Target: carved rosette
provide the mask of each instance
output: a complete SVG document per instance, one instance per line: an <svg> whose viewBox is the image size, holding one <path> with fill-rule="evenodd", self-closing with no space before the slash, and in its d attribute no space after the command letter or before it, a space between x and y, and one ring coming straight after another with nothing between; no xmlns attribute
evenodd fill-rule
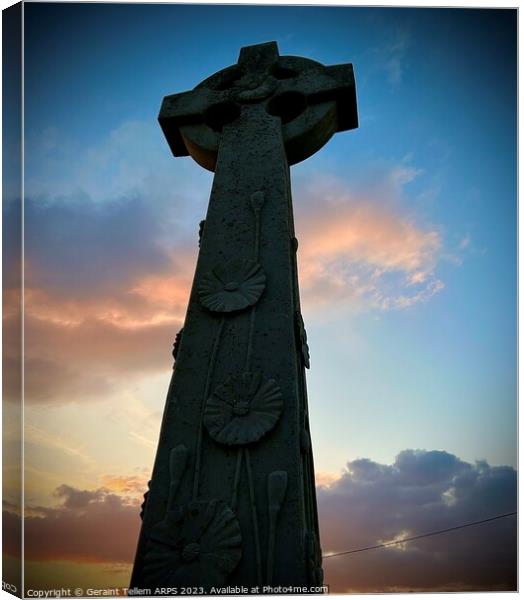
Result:
<svg viewBox="0 0 524 600"><path fill-rule="evenodd" d="M215 441L227 445L241 445L256 442L274 427L280 416L283 406L282 394L280 388L273 379L263 381L260 373L245 372L239 375L232 376L216 388L214 392L207 402L204 414L204 423L210 435Z"/></svg>
<svg viewBox="0 0 524 600"><path fill-rule="evenodd" d="M307 341L307 335L302 315L298 310L295 314L295 327L298 345L301 355L304 366L309 369L310 367L310 362L309 347Z"/></svg>
<svg viewBox="0 0 524 600"><path fill-rule="evenodd" d="M199 224L198 239L198 245L200 249L202 241L202 240L204 232L206 220L205 222L205 218L204 220L201 220Z"/></svg>
<svg viewBox="0 0 524 600"><path fill-rule="evenodd" d="M239 524L233 512L225 502L215 499L210 501L196 500L183 507L168 511L165 519L153 527L148 543L148 548L144 558L144 581L145 585L166 587L193 586L208 588L223 585L231 572L235 569L241 558L241 533Z"/></svg>
<svg viewBox="0 0 524 600"><path fill-rule="evenodd" d="M260 264L250 259L235 259L216 266L204 275L198 288L201 304L212 312L227 313L237 311L253 305L257 302L265 289L266 277Z"/></svg>
<svg viewBox="0 0 524 600"><path fill-rule="evenodd" d="M147 490L143 495L143 501L140 508L140 519L144 520L143 519L150 491L151 481L150 479L147 484L148 489Z"/></svg>
<svg viewBox="0 0 524 600"><path fill-rule="evenodd" d="M180 347L181 342L183 334L184 328L182 327L178 332L176 335L174 344L173 345L172 356L175 361L176 361Z"/></svg>

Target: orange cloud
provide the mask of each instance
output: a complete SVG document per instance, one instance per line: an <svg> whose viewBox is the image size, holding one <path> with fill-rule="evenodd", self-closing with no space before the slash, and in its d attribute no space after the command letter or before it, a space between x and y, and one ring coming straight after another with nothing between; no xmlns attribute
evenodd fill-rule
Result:
<svg viewBox="0 0 524 600"><path fill-rule="evenodd" d="M55 401L80 400L91 390L91 396L100 398L103 391L109 391L115 378L136 376L145 373L164 371L170 368L173 361L170 350L181 321L176 320L135 328L125 328L95 318L87 319L76 325L65 325L47 320L26 317L26 363L29 367L26 372L26 400L31 401L43 401L51 398Z"/></svg>
<svg viewBox="0 0 524 600"><path fill-rule="evenodd" d="M308 260L343 257L353 262L364 262L385 270L398 270L410 273L423 271L434 266L436 254L441 244L439 233L433 230L423 230L407 219L373 203L357 202L344 200L335 212L323 211L311 216L300 224L304 241L302 246L304 257Z"/></svg>
<svg viewBox="0 0 524 600"><path fill-rule="evenodd" d="M341 476L331 472L317 471L315 473L315 481L317 487L328 487L339 480Z"/></svg>
<svg viewBox="0 0 524 600"><path fill-rule="evenodd" d="M382 309L403 308L428 299L445 286L434 274L442 246L442 236L436 228L422 226L387 199L356 197L338 184L324 188L321 181L314 189L307 192L302 206L297 209L297 233L300 237L299 264L301 290L305 305L312 306L336 302Z"/></svg>
<svg viewBox="0 0 524 600"><path fill-rule="evenodd" d="M156 275L141 279L132 289L130 293L134 294L147 301L151 307L155 307L157 311L157 318L164 316L172 319L174 316L173 311L178 312L177 317L182 318L184 313L180 314L180 308L187 306L192 280L188 277L181 278L177 277L163 276Z"/></svg>
<svg viewBox="0 0 524 600"><path fill-rule="evenodd" d="M189 296L194 264L188 259L183 267L177 264L176 275L171 272L139 277L114 290L101 292L97 295L81 295L77 293L29 286L25 289L25 385L26 399L31 402L59 402L90 398L100 398L117 388L115 379L125 374L132 377L145 372L164 371L172 366L171 349L175 336L183 321ZM4 336L19 338L19 314L13 309L4 314ZM12 372L16 372L16 356L4 355L4 359ZM20 393L14 378L7 391L9 396L18 397ZM13 305L14 294L9 297Z"/></svg>
<svg viewBox="0 0 524 600"><path fill-rule="evenodd" d="M38 268L29 261L26 265L28 280L25 294L26 370L26 388L28 401L58 402L88 397L101 397L115 387L115 378L169 369L172 363L170 352L175 335L183 322L195 267L195 243L191 242L162 252L162 265L156 263L133 270L133 261L121 258L125 253L119 245L114 252L120 257L122 276L110 279L111 268L104 262L101 287L78 287L69 271L63 273L65 278L61 285L51 285L44 267L54 268L58 249ZM387 196L379 198L354 195L338 182L319 181L302 194L297 208L297 233L300 237L299 268L302 295L305 306L352 306L381 309L406 308L428 299L445 286L434 274L443 242L437 228L421 226ZM381 192L390 188L392 197L396 199L400 187L416 176L416 172L392 169ZM16 310L6 314L6 331L16 330ZM91 280L96 281L96 270L86 257Z"/></svg>
<svg viewBox="0 0 524 600"><path fill-rule="evenodd" d="M106 474L101 477L103 488L115 493L133 496L142 501L141 498L148 488L147 483L148 483L149 475L145 472L139 475L131 475L127 476Z"/></svg>
<svg viewBox="0 0 524 600"><path fill-rule="evenodd" d="M184 315L189 295L191 280L187 276L175 277L157 275L144 278L132 283L130 289L117 290L113 294L90 297L77 297L73 293L69 296L40 288L27 288L25 292L25 311L27 316L65 327L74 327L93 320L124 329L136 329L168 322L180 321Z"/></svg>

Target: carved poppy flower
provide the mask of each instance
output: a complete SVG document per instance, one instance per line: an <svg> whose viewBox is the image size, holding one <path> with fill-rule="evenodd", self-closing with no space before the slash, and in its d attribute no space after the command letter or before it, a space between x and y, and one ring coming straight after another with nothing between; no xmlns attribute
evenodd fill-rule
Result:
<svg viewBox="0 0 524 600"><path fill-rule="evenodd" d="M265 287L266 277L260 265L251 259L234 259L225 263L216 266L204 275L200 283L198 290L201 302L208 309L215 312L231 312L243 309L255 304L263 292Z"/></svg>
<svg viewBox="0 0 524 600"><path fill-rule="evenodd" d="M280 416L283 405L281 390L273 379L263 381L260 373L245 372L240 375L232 376L224 383L218 386L207 402L204 414L204 423L212 438L221 443L228 445L240 445L255 442L274 427Z"/></svg>
<svg viewBox="0 0 524 600"><path fill-rule="evenodd" d="M241 533L239 524L232 510L221 500L202 501L198 500L190 503L185 507L169 511L164 520L153 527L148 543L148 550L144 558L144 582L148 585L165 587L194 586L208 588L224 584L228 575L234 570L241 558Z"/></svg>
<svg viewBox="0 0 524 600"><path fill-rule="evenodd" d="M309 369L310 367L310 362L309 347L307 341L307 335L302 315L298 310L295 314L295 327L297 339L299 350L301 354L304 366Z"/></svg>

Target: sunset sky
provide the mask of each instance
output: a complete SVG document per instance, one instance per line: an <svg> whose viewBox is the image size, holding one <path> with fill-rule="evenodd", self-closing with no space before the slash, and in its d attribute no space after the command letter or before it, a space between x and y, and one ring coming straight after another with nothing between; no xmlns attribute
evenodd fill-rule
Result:
<svg viewBox="0 0 524 600"><path fill-rule="evenodd" d="M26 515L27 585L126 586L135 549L139 506L152 466L172 364L171 346L184 317L198 250L198 223L205 215L213 175L188 158L172 158L156 120L162 96L192 88L211 73L236 62L241 47L276 39L282 55L305 56L326 64L354 63L360 122L359 130L338 134L318 153L292 169L301 295L311 355L308 385L323 551L332 552L367 546L516 510L516 11L231 6L107 5L97 4L25 4L25 97ZM411 544L325 561L326 582L336 591L436 589L511 589L515 584L515 518ZM4 204L4 220L16 203L12 196ZM11 327L9 305L4 310L4 327Z"/></svg>

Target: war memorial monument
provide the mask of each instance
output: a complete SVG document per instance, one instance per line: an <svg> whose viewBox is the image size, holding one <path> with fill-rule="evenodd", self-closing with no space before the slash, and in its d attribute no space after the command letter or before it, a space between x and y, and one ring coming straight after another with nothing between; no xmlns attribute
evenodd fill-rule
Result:
<svg viewBox="0 0 524 600"><path fill-rule="evenodd" d="M175 365L168 393L154 468L142 515L143 520L130 588L191 588L194 593L204 593L228 586L244 586L249 592L290 587L315 588L322 585L323 577L308 410L305 371L309 366L309 351L300 305L297 268L297 240L294 229L289 167L317 152L335 133L358 127L354 74L351 64L327 66L303 57L280 56L275 41L241 48L238 63L212 75L190 91L164 97L158 119L174 156L191 156L199 165L215 173L207 215L200 227L200 249L185 322L174 346Z"/></svg>

